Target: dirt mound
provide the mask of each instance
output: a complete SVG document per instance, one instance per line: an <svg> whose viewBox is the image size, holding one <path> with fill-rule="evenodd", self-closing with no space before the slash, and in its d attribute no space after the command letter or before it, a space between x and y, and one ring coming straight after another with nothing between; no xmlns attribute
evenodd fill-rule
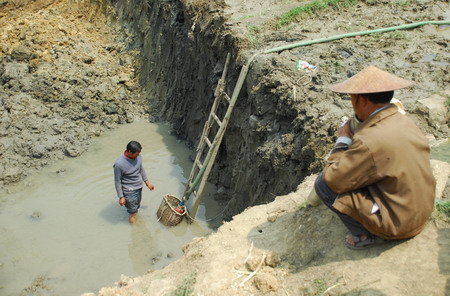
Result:
<svg viewBox="0 0 450 296"><path fill-rule="evenodd" d="M99 14L94 21L90 21L89 12L76 3L61 1L0 1L0 95L0 188L8 184L17 182L41 167L60 159L79 156L88 149L91 138L101 135L104 131L143 116L148 108L144 104L137 89L135 71L132 61L133 51L126 49L125 37L114 28L105 25L105 19Z"/></svg>

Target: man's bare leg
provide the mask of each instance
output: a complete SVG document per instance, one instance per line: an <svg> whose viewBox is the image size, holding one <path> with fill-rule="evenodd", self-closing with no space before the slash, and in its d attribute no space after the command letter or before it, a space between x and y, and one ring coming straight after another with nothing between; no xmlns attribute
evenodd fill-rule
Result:
<svg viewBox="0 0 450 296"><path fill-rule="evenodd" d="M136 217L137 213L132 213L134 214L130 214L129 217L129 223L131 224L135 224L136 222Z"/></svg>

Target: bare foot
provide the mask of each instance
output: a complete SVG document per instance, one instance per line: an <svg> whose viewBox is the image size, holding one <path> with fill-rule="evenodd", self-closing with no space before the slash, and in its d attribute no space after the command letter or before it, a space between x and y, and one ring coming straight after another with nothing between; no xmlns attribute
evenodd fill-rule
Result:
<svg viewBox="0 0 450 296"><path fill-rule="evenodd" d="M355 241L354 243L353 236L350 234L349 233L346 237L346 241L349 245L354 246L356 245ZM363 234L359 236L360 240L360 241L364 241L368 239L368 236Z"/></svg>

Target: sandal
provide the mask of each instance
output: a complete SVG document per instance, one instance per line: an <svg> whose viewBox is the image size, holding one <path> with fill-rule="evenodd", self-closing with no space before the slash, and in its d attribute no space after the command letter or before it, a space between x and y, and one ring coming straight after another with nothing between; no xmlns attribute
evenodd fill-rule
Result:
<svg viewBox="0 0 450 296"><path fill-rule="evenodd" d="M354 250L359 250L368 248L377 244L380 244L385 242L385 240L379 237L375 236L368 236L368 238L364 240L361 240L361 236L355 236L350 234L352 239L354 243L354 245L350 244L346 238L344 241L347 247Z"/></svg>

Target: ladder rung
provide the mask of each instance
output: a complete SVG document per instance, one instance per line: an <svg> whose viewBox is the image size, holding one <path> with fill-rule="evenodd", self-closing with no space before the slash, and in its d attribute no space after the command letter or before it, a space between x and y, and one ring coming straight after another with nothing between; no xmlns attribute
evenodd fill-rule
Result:
<svg viewBox="0 0 450 296"><path fill-rule="evenodd" d="M215 120L219 126L222 126L222 122L220 120L217 116L216 114L212 113L212 115Z"/></svg>
<svg viewBox="0 0 450 296"><path fill-rule="evenodd" d="M196 162L197 166L201 169L203 165L197 158Z"/></svg>
<svg viewBox="0 0 450 296"><path fill-rule="evenodd" d="M224 99L229 103L230 103L231 99L227 94L228 93L223 92L222 94Z"/></svg>
<svg viewBox="0 0 450 296"><path fill-rule="evenodd" d="M212 145L212 144L207 136L205 134L204 139L205 143L206 142L209 147L213 146Z"/></svg>

